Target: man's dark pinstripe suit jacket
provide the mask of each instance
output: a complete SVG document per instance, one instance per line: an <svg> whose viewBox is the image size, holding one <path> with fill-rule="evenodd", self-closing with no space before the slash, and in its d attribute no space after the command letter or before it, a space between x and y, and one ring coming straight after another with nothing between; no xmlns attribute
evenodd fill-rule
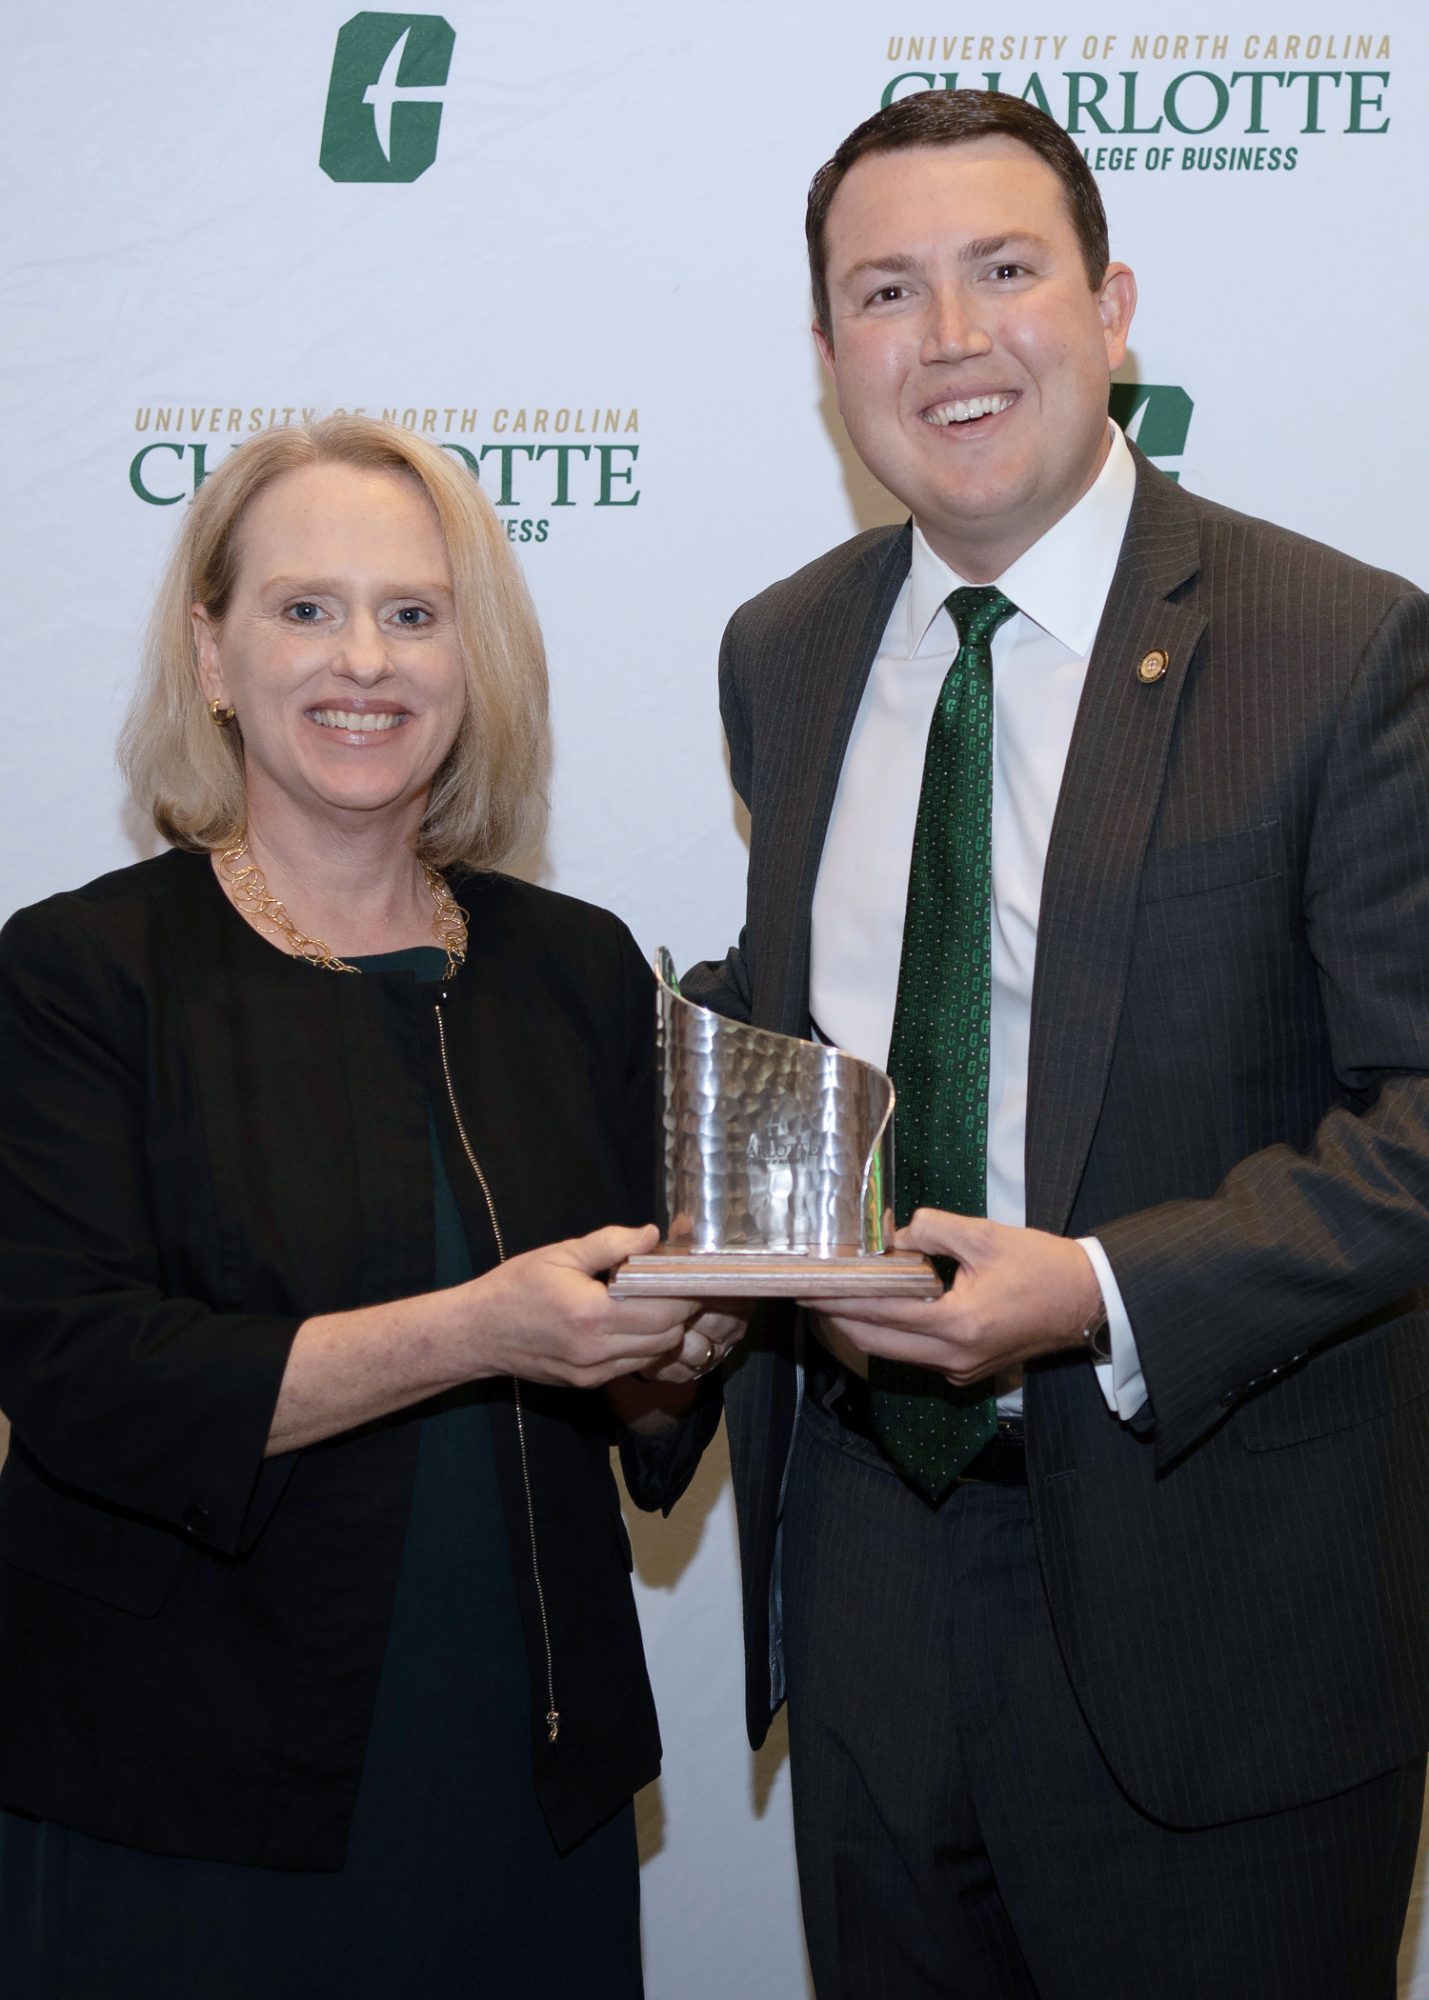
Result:
<svg viewBox="0 0 1429 2000"><path fill-rule="evenodd" d="M1136 1332L1150 1403L1133 1426L1111 1417L1082 1355L1032 1364L1025 1383L1030 1479L1041 1565L1065 1662L1091 1729L1128 1795L1169 1825L1212 1824L1326 1796L1421 1753L1429 1741L1429 1242L1429 600L1400 579L1186 493L1138 455L1136 501L1086 680L1047 856L1033 996L1026 1165L1028 1224L1100 1236ZM910 560L909 528L863 534L741 607L725 635L720 686L734 782L752 816L747 923L738 949L686 979L691 998L790 1033L808 1033L809 913L827 822L861 691ZM771 1714L769 1591L779 1493L797 1401L790 1313L770 1306L725 1385L743 1564L750 1736L761 1741ZM1158 647L1170 657L1162 678L1142 681L1137 663Z"/></svg>

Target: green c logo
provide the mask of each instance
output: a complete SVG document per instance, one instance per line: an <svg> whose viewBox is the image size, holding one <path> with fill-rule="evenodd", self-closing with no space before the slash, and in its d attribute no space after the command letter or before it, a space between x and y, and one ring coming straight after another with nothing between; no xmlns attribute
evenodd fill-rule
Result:
<svg viewBox="0 0 1429 2000"><path fill-rule="evenodd" d="M329 86L320 153L320 167L335 182L412 182L425 172L436 158L443 99L455 40L454 30L442 16L360 12L344 24L338 35Z"/></svg>
<svg viewBox="0 0 1429 2000"><path fill-rule="evenodd" d="M1110 415L1152 460L1179 457L1186 450L1194 404L1188 393L1180 385L1112 384L1109 402ZM1170 478L1179 480L1179 470L1162 465Z"/></svg>

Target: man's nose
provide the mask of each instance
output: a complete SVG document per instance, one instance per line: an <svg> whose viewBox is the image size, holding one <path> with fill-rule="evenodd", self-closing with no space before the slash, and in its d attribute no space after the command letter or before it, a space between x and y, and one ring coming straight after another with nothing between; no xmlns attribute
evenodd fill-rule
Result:
<svg viewBox="0 0 1429 2000"><path fill-rule="evenodd" d="M961 285L950 285L937 289L929 299L921 348L921 359L926 363L964 359L988 352L992 344L973 297Z"/></svg>

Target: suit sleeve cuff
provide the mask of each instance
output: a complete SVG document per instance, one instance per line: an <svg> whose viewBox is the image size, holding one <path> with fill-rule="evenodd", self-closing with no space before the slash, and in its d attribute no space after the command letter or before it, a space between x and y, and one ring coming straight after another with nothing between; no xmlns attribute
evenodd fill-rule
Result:
<svg viewBox="0 0 1429 2000"><path fill-rule="evenodd" d="M1108 1409L1127 1422L1146 1404L1147 1392L1134 1334L1114 1273L1102 1245L1093 1235L1076 1239L1094 1268L1106 1310L1110 1345L1110 1359L1094 1363L1096 1376Z"/></svg>
<svg viewBox="0 0 1429 2000"><path fill-rule="evenodd" d="M616 1419L616 1436L626 1487L636 1506L646 1511L660 1510L666 1517L690 1484L705 1449L717 1429L723 1406L718 1369L700 1383L699 1391L692 1405L669 1430L657 1433L636 1433Z"/></svg>

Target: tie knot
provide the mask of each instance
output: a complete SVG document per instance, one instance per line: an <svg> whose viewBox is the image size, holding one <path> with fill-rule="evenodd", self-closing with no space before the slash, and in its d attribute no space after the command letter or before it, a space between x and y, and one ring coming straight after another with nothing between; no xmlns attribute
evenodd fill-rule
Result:
<svg viewBox="0 0 1429 2000"><path fill-rule="evenodd" d="M950 594L946 601L947 608L955 623L961 645L976 644L987 641L1000 625L1018 609L996 586L963 587Z"/></svg>

